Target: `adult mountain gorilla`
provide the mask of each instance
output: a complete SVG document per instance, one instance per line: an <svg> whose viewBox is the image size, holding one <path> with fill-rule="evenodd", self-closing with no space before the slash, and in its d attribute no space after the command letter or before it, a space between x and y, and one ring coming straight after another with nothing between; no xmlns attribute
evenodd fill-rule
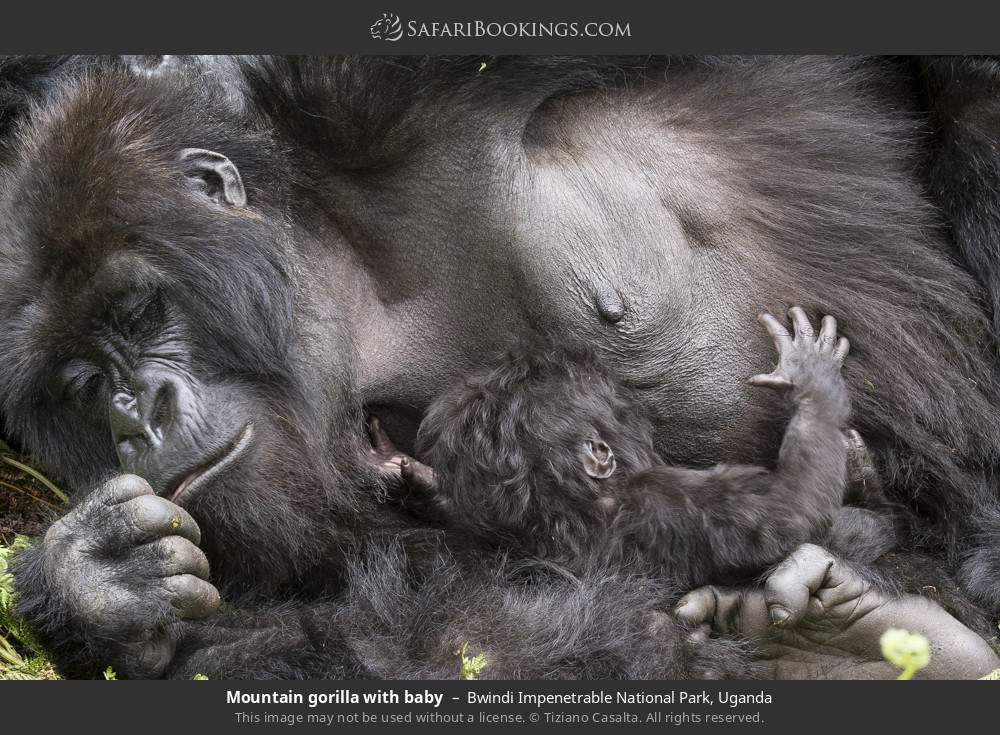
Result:
<svg viewBox="0 0 1000 735"><path fill-rule="evenodd" d="M0 394L8 432L65 484L88 492L16 569L22 608L69 674L88 675L110 664L132 676L445 676L457 672L453 651L465 641L486 652L493 676L737 676L751 669L728 641L690 642L661 610L677 593L598 563L578 579L544 567L513 569L462 539L424 529L380 504L363 426L365 410L378 413L405 450L423 409L440 390L528 328L558 329L595 344L645 399L666 461L690 465L772 458L783 421L744 378L768 369L770 350L753 325L755 312L796 303L841 317L855 354L846 368L859 428L875 451L889 491L912 510L908 556L890 563L902 584L949 589L939 565L907 562L924 557L948 563L980 606L998 607L997 492L991 476L1000 443L989 331L972 278L954 264L916 175L920 133L909 91L882 62L814 59L697 62L504 59L482 73L462 60L223 60L210 68L72 61L53 73L33 106L18 105L2 161L0 209Z"/></svg>

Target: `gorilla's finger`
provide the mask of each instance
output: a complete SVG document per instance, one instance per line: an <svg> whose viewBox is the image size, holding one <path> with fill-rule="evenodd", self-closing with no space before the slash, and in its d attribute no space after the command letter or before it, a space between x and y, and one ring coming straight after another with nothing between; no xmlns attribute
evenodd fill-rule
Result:
<svg viewBox="0 0 1000 735"><path fill-rule="evenodd" d="M756 386L777 389L782 389L791 387L792 383L787 378L775 373L755 375L748 379L750 383Z"/></svg>
<svg viewBox="0 0 1000 735"><path fill-rule="evenodd" d="M171 603L179 616L186 619L207 617L216 611L221 603L221 599L217 590L213 585L188 573L165 578L163 583L171 596Z"/></svg>
<svg viewBox="0 0 1000 735"><path fill-rule="evenodd" d="M866 482L876 476L876 472L870 452L864 440L858 431L852 428L847 430L845 436L848 453L848 483Z"/></svg>
<svg viewBox="0 0 1000 735"><path fill-rule="evenodd" d="M124 516L127 530L134 544L156 539L161 537L175 535L183 537L196 545L200 543L200 530L197 524L187 511L164 498L154 495L143 495L127 502L120 506Z"/></svg>
<svg viewBox="0 0 1000 735"><path fill-rule="evenodd" d="M792 626L798 623L806 612L810 598L823 584L835 559L827 550L813 544L805 544L799 547L772 572L766 581L764 587L765 601L771 623L777 626Z"/></svg>
<svg viewBox="0 0 1000 735"><path fill-rule="evenodd" d="M768 313L759 313L758 320L765 328L772 338L776 348L780 354L784 349L792 344L792 338L786 327L772 315Z"/></svg>
<svg viewBox="0 0 1000 735"><path fill-rule="evenodd" d="M693 590L682 597L675 609L675 614L679 620L691 626L709 625L711 629L720 634L738 633L741 596L738 591L710 585Z"/></svg>
<svg viewBox="0 0 1000 735"><path fill-rule="evenodd" d="M675 608L675 613L678 619L692 626L698 626L711 622L714 618L717 606L717 600L715 589L709 585L693 590L682 597Z"/></svg>
<svg viewBox="0 0 1000 735"><path fill-rule="evenodd" d="M837 323L834 317L827 315L822 318L820 332L818 336L819 345L822 350L827 351L832 349L837 337Z"/></svg>
<svg viewBox="0 0 1000 735"><path fill-rule="evenodd" d="M136 475L124 474L114 477L106 482L94 492L94 499L108 505L118 505L142 496L155 494L149 483L144 479Z"/></svg>
<svg viewBox="0 0 1000 735"><path fill-rule="evenodd" d="M850 345L849 341L846 337L842 337L838 342L835 350L834 351L834 358L842 363L849 353Z"/></svg>
<svg viewBox="0 0 1000 735"><path fill-rule="evenodd" d="M789 315L792 320L796 337L802 337L811 339L814 335L814 329L808 317L803 309L798 306L794 306L789 309Z"/></svg>
<svg viewBox="0 0 1000 735"><path fill-rule="evenodd" d="M176 535L172 535L139 547L136 551L156 564L157 570L160 577L168 577L181 574L191 574L207 581L210 576L209 562L203 551L187 539Z"/></svg>
<svg viewBox="0 0 1000 735"><path fill-rule="evenodd" d="M420 494L434 494L438 489L437 475L432 468L409 457L404 457L401 461L400 469L403 480L411 491Z"/></svg>
<svg viewBox="0 0 1000 735"><path fill-rule="evenodd" d="M372 445L378 454L392 454L396 452L395 446L381 426L379 419L374 416L370 416L368 422L369 437Z"/></svg>

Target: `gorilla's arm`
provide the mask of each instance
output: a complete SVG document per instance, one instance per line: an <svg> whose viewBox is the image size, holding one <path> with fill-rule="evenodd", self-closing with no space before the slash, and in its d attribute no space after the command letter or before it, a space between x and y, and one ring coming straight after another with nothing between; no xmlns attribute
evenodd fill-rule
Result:
<svg viewBox="0 0 1000 735"><path fill-rule="evenodd" d="M837 340L835 320L825 317L818 336L800 307L790 311L795 328L795 338L771 315L760 316L778 347L779 363L774 373L752 377L754 384L790 390L794 411L784 436L774 471L755 466L723 465L703 471L672 467L655 467L631 478L614 521L613 536L627 546L635 543L685 585L697 585L756 573L783 558L802 542L821 540L841 506L845 490L848 454L843 432L851 406L839 369L848 349L847 340Z"/></svg>

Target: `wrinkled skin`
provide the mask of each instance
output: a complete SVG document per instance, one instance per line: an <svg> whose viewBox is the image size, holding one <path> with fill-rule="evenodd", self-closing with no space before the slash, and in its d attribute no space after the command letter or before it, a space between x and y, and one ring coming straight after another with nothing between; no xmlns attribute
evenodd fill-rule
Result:
<svg viewBox="0 0 1000 735"><path fill-rule="evenodd" d="M879 643L881 635L891 627L924 634L931 643L930 664L916 678L937 679L976 679L1000 668L1000 657L985 641L927 598L915 595L895 595L880 590L871 581L822 548L807 543L769 574L762 590L748 592L704 586L689 593L679 602L676 615L687 623L703 629L700 633L734 634L754 640L768 679L894 679L899 671L883 658Z"/></svg>
<svg viewBox="0 0 1000 735"><path fill-rule="evenodd" d="M95 130L98 168L125 156L118 169L66 176L23 140L0 153L4 176L24 187L5 194L5 232L0 242L3 318L23 320L2 336L16 367L2 373L7 431L70 488L100 495L109 475L138 470L155 492L171 496L185 472L216 456L250 423L256 439L237 464L178 504L198 523L212 583L228 601L251 599L252 623L214 613L199 557L154 519L140 535L115 532L116 503L90 514L81 503L17 572L28 617L51 633L67 669L87 676L109 662L100 635L117 630L113 664L142 676L448 675L455 643L490 635L455 624L433 652L414 645L433 634L418 625L468 593L493 562L469 550L459 580L431 610L390 612L397 590L372 603L379 586L358 570L371 532L425 531L376 502L378 489L368 470L363 412L378 414L406 452L425 408L448 386L527 330L540 326L595 345L636 390L655 424L657 448L671 464L771 463L785 419L745 378L770 369L770 347L753 325L754 313L802 303L810 314L837 313L854 348L845 372L858 426L910 525L901 550L923 552L943 576L957 572L973 605L990 613L1000 607L999 515L993 467L1000 450L992 341L973 278L958 266L919 177L923 142L898 113L922 108L903 75L879 62L813 59L661 63L630 87L618 75L634 61L602 69L587 61L503 60L489 76L470 75L458 61L224 60L132 60L128 79L65 92L68 99L101 99L69 108ZM111 425L111 405L80 411L33 383L43 341L59 359L76 354L92 329L76 322L92 304L72 302L77 292L131 312L118 296L150 265L172 285L161 334L181 330L191 349L170 351L172 376L197 396L198 440L144 458L121 447L129 422ZM702 675L702 665L632 671L621 648L658 652L651 637L581 640L568 652L560 635L587 614L562 608L532 629L534 649L512 639L493 675ZM483 624L517 632L533 602L512 613L502 585L484 590ZM59 116L24 113L33 141L69 141ZM115 217L94 217L108 232L76 232L103 187L111 189ZM633 607L590 617L611 632L663 599L629 600ZM148 151L129 124L134 103L150 113L160 146ZM925 569L899 565L896 580L907 591L938 583ZM132 393L158 394L139 364L124 379ZM29 269L66 251L83 270ZM110 274L104 249L123 242L131 260ZM58 184L29 199L36 166ZM254 630L254 658L226 647ZM189 237L165 259L163 241L178 230ZM86 181L81 202L62 196L79 177ZM26 324L40 314L54 317L38 337ZM108 580L122 583L120 591L85 599ZM142 554L143 545L166 539L164 556ZM347 589L351 604L330 610L326 601ZM131 144L105 150L108 130ZM133 357L150 357L133 334ZM206 279L184 280L208 262ZM611 651L613 666L590 666ZM596 575L606 593L620 588Z"/></svg>
<svg viewBox="0 0 1000 735"><path fill-rule="evenodd" d="M209 582L209 562L198 546L201 532L193 519L183 508L155 495L147 482L133 475L120 475L93 491L78 507L51 526L44 538L44 567L54 585L79 591L72 603L76 619L90 621L92 635L114 639L124 636L127 642L111 655L115 661L124 664L123 677L160 675L174 656L173 641L161 633L163 620L203 618L218 610L220 594Z"/></svg>

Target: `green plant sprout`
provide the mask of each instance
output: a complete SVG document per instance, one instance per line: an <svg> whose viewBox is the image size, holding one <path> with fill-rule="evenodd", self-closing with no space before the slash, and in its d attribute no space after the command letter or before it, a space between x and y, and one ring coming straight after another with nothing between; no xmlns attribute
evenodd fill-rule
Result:
<svg viewBox="0 0 1000 735"><path fill-rule="evenodd" d="M470 659L467 655L468 642L465 642L458 653L461 657L461 677L465 680L478 680L482 672L488 663L484 653L480 653Z"/></svg>
<svg viewBox="0 0 1000 735"><path fill-rule="evenodd" d="M929 664L931 655L929 642L926 637L918 633L911 633L903 629L890 628L880 637L880 645L883 657L893 665L902 670L896 680L911 680L915 674Z"/></svg>

